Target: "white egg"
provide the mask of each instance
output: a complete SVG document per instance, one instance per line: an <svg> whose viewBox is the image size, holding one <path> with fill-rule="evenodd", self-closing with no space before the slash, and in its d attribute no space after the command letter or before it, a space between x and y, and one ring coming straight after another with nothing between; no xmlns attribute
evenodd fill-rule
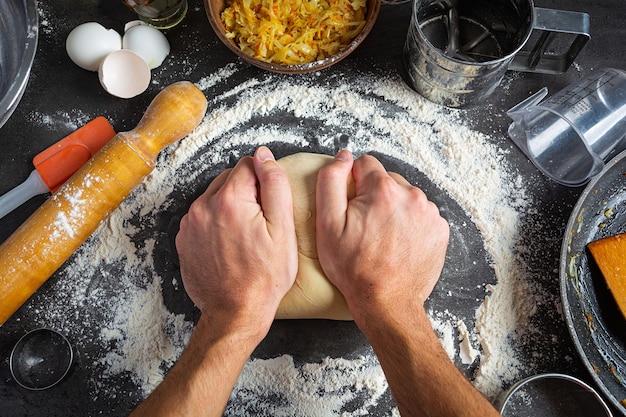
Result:
<svg viewBox="0 0 626 417"><path fill-rule="evenodd" d="M112 52L122 48L122 38L120 34L112 29L107 29L98 23L94 22L88 22L78 26L71 31L66 40L66 51L71 60L80 67L90 71L98 71L100 64L104 58Z"/></svg>
<svg viewBox="0 0 626 417"><path fill-rule="evenodd" d="M148 88L151 76L150 69L148 65L143 58L133 51L125 49L121 49L111 53L102 61L98 72L100 83L106 91L115 96L122 98L132 98L142 93Z"/></svg>
<svg viewBox="0 0 626 417"><path fill-rule="evenodd" d="M122 48L134 51L143 58L151 69L156 68L161 65L164 60L170 52L170 45L164 34L160 31L152 27L142 24L131 25L129 24L122 39Z"/></svg>

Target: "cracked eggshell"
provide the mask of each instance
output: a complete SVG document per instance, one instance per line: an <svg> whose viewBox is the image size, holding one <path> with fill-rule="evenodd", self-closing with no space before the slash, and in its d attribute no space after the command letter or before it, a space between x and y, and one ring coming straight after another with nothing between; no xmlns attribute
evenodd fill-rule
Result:
<svg viewBox="0 0 626 417"><path fill-rule="evenodd" d="M142 93L148 88L151 76L150 69L144 59L136 53L127 49L121 49L111 53L102 61L98 72L100 83L106 91L115 96L122 98L132 98Z"/></svg>
<svg viewBox="0 0 626 417"><path fill-rule="evenodd" d="M122 39L122 48L134 51L143 58L151 70L161 65L164 60L170 52L170 45L164 34L160 31L144 24L138 24L132 25L132 22L126 25L126 31Z"/></svg>
<svg viewBox="0 0 626 417"><path fill-rule="evenodd" d="M87 22L76 27L70 32L66 40L66 51L71 60L77 65L84 69L94 72L98 70L103 59L112 52L122 49L122 38L120 34L112 29L107 29L96 22Z"/></svg>

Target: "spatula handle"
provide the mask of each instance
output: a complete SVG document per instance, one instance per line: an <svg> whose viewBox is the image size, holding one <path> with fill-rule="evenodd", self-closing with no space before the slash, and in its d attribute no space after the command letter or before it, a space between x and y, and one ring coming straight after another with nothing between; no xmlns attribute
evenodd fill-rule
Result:
<svg viewBox="0 0 626 417"><path fill-rule="evenodd" d="M0 218L2 218L33 197L37 195L46 193L50 191L36 170L34 170L25 181L0 197Z"/></svg>

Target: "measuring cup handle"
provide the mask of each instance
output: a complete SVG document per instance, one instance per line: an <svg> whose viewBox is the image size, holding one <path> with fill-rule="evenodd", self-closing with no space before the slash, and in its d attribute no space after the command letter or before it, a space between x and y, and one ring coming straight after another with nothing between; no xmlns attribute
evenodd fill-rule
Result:
<svg viewBox="0 0 626 417"><path fill-rule="evenodd" d="M517 53L509 65L509 70L554 74L566 72L590 38L589 29L589 14L583 13L535 7L534 12L534 18L533 31L541 31L539 38L529 49L525 47ZM567 51L559 55L546 52L557 33L563 33L576 36Z"/></svg>

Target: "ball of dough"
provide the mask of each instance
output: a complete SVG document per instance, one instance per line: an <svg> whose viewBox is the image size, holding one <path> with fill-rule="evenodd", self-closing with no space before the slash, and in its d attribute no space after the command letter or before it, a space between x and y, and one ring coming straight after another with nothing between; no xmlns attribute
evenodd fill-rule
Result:
<svg viewBox="0 0 626 417"><path fill-rule="evenodd" d="M298 245L298 257L299 265L296 280L293 286L280 303L276 317L278 319L317 318L339 320L352 320L352 316L344 298L337 288L328 280L323 271L318 260L316 242L316 192L317 174L320 168L333 161L333 157L327 155L308 153L298 153L277 160L279 165L287 173L292 191L293 198L295 226ZM348 180L348 198L352 198L354 194L354 184L352 178Z"/></svg>

